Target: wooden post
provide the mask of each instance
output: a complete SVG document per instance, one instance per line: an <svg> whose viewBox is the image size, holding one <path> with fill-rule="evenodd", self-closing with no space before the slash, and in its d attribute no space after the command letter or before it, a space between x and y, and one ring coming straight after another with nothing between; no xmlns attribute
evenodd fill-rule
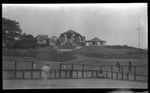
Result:
<svg viewBox="0 0 150 93"><path fill-rule="evenodd" d="M123 81L123 66L121 66L122 70L121 71L122 79Z"/></svg>
<svg viewBox="0 0 150 93"><path fill-rule="evenodd" d="M134 79L136 82L136 66L134 66Z"/></svg>
<svg viewBox="0 0 150 93"><path fill-rule="evenodd" d="M56 71L55 69L54 74L55 80L56 78Z"/></svg>
<svg viewBox="0 0 150 93"><path fill-rule="evenodd" d="M82 78L84 78L84 64L81 66L83 66L82 73Z"/></svg>
<svg viewBox="0 0 150 93"><path fill-rule="evenodd" d="M42 72L40 68L40 79L42 78L42 74L41 76Z"/></svg>
<svg viewBox="0 0 150 93"><path fill-rule="evenodd" d="M16 70L17 72L17 61L15 61L15 68L14 75L14 79L16 79L16 74L17 76L16 72L17 74Z"/></svg>
<svg viewBox="0 0 150 93"><path fill-rule="evenodd" d="M67 79L67 69L65 72L65 76Z"/></svg>
<svg viewBox="0 0 150 93"><path fill-rule="evenodd" d="M91 70L92 78L94 78L93 74L93 70L92 72Z"/></svg>
<svg viewBox="0 0 150 93"><path fill-rule="evenodd" d="M61 66L62 68L62 63L60 63L59 75L59 78L61 78L61 68L62 70Z"/></svg>
<svg viewBox="0 0 150 93"><path fill-rule="evenodd" d="M116 78L118 81L118 72L116 72Z"/></svg>
<svg viewBox="0 0 150 93"><path fill-rule="evenodd" d="M51 79L51 69L49 72L49 79Z"/></svg>
<svg viewBox="0 0 150 93"><path fill-rule="evenodd" d="M129 80L129 73L127 73L127 80Z"/></svg>
<svg viewBox="0 0 150 93"><path fill-rule="evenodd" d="M31 80L33 77L33 70L34 62L32 62L32 63L31 67L32 65L31 70Z"/></svg>
<svg viewBox="0 0 150 93"><path fill-rule="evenodd" d="M113 79L113 66L111 66L111 79Z"/></svg>
<svg viewBox="0 0 150 93"><path fill-rule="evenodd" d="M71 78L73 78L73 64L71 64Z"/></svg>
<svg viewBox="0 0 150 93"><path fill-rule="evenodd" d="M77 72L77 80L78 78L78 70Z"/></svg>
<svg viewBox="0 0 150 93"><path fill-rule="evenodd" d="M106 70L106 78L108 78L108 72Z"/></svg>
<svg viewBox="0 0 150 93"><path fill-rule="evenodd" d="M22 75L23 80L24 78L24 76L25 72L23 70Z"/></svg>

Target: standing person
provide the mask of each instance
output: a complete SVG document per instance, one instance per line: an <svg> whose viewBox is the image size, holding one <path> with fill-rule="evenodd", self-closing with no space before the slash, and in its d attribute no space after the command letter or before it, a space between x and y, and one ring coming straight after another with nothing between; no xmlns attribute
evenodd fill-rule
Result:
<svg viewBox="0 0 150 93"><path fill-rule="evenodd" d="M45 64L47 65L43 65L41 69L42 69L42 76L43 82L41 82L45 85L47 85L47 80L49 76L49 72L50 68L49 64Z"/></svg>
<svg viewBox="0 0 150 93"><path fill-rule="evenodd" d="M132 65L130 61L129 60L128 70L129 68L129 73L132 72Z"/></svg>
<svg viewBox="0 0 150 93"><path fill-rule="evenodd" d="M118 72L120 72L120 63L118 61L116 65L118 69Z"/></svg>
<svg viewBox="0 0 150 93"><path fill-rule="evenodd" d="M33 69L36 69L36 66L34 62L33 67Z"/></svg>

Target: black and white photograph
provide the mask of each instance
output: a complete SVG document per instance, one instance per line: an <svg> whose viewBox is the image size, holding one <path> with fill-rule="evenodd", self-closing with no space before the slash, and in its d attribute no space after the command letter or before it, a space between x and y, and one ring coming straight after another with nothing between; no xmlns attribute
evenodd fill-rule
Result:
<svg viewBox="0 0 150 93"><path fill-rule="evenodd" d="M2 83L4 90L17 89L69 89L86 88L103 89L107 88L128 89L126 93L132 93L130 89L148 89L148 11L148 7L147 3L96 3L56 4L9 4L3 3L2 6ZM125 93L123 92L117 92L121 90L117 90L109 93ZM142 93L148 93L147 91Z"/></svg>

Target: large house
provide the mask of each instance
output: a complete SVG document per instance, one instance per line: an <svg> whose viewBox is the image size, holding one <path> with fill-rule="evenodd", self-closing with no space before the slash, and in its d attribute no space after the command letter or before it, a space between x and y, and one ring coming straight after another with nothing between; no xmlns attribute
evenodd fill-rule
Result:
<svg viewBox="0 0 150 93"><path fill-rule="evenodd" d="M106 41L100 40L99 38L95 37L94 39L87 41L86 42L86 46L105 46L106 45Z"/></svg>
<svg viewBox="0 0 150 93"><path fill-rule="evenodd" d="M59 38L60 44L60 46L64 47L65 49L65 47L68 48L78 48L85 45L85 37L78 33L72 30L68 30L68 31L61 34Z"/></svg>
<svg viewBox="0 0 150 93"><path fill-rule="evenodd" d="M48 36L49 35L37 35L36 37L37 41L37 45L40 47L44 47L49 45L48 41L49 43Z"/></svg>

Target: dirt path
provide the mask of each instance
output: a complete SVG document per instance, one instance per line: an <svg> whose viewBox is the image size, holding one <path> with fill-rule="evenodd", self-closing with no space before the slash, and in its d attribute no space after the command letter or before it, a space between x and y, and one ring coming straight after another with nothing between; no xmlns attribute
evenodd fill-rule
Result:
<svg viewBox="0 0 150 93"><path fill-rule="evenodd" d="M45 89L49 88L47 89L54 88L135 88L146 89L148 85L147 83L142 82L126 81L113 80L99 79L62 79L60 80L49 80L47 81L47 85L43 85L42 82L42 80L3 80L3 89Z"/></svg>

